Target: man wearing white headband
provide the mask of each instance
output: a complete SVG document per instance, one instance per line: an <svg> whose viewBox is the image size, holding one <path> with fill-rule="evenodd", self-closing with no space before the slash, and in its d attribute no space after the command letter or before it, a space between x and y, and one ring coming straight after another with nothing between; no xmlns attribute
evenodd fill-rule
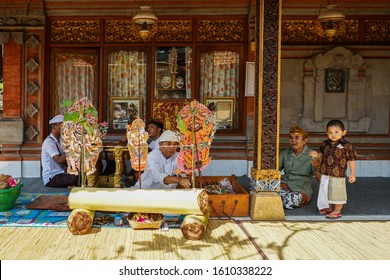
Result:
<svg viewBox="0 0 390 280"><path fill-rule="evenodd" d="M66 173L66 156L61 146L60 140L61 132L61 125L64 121L64 115L58 115L53 117L49 122L51 133L44 141L42 145L41 157L42 171L42 178L45 186L50 187L59 187L78 186L78 176L69 174Z"/></svg>
<svg viewBox="0 0 390 280"><path fill-rule="evenodd" d="M147 167L141 177L141 185L139 180L135 185L135 188L145 188L163 188L170 189L175 188L179 185L185 188L190 188L191 184L187 178L175 175L175 170L177 170L177 160L178 154L177 149L179 145L179 139L177 134L169 130L165 130L159 138L159 148L154 150L149 154Z"/></svg>

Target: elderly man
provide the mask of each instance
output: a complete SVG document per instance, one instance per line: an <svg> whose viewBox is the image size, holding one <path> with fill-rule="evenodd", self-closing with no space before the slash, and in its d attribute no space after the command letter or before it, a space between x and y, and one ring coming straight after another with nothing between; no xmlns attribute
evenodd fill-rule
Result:
<svg viewBox="0 0 390 280"><path fill-rule="evenodd" d="M60 140L61 132L61 125L64 120L64 116L60 115L57 115L50 120L49 123L51 129L51 133L44 141L42 145L41 155L42 173L42 178L45 186L50 187L59 187L78 186L78 176L66 173L66 156L61 146Z"/></svg>
<svg viewBox="0 0 390 280"><path fill-rule="evenodd" d="M160 137L159 148L152 151L148 157L147 167L141 176L141 188L161 188L170 189L175 188L179 185L185 188L190 188L191 184L187 178L175 175L175 170L177 170L177 158L178 154L177 150L179 143L178 135L170 130L165 130ZM140 188L140 180L135 184L135 188Z"/></svg>
<svg viewBox="0 0 390 280"><path fill-rule="evenodd" d="M293 207L299 207L310 202L313 191L311 185L311 180L314 175L318 181L320 177L318 170L319 166L319 161L313 160L309 154L312 150L305 145L308 141L307 132L301 128L296 126L297 127L291 127L289 135L290 148L281 153L279 163L279 170L284 172L281 177L281 190L279 194L281 196L284 208L289 209L293 209Z"/></svg>

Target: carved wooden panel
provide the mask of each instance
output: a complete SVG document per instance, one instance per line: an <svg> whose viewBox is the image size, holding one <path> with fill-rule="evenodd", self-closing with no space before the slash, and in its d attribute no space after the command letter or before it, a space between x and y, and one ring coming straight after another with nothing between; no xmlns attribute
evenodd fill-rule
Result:
<svg viewBox="0 0 390 280"><path fill-rule="evenodd" d="M364 32L365 38L364 38L366 42L390 42L390 20L365 20L364 25Z"/></svg>
<svg viewBox="0 0 390 280"><path fill-rule="evenodd" d="M156 42L192 42L192 20L174 20L170 21L158 21L158 31L155 37Z"/></svg>
<svg viewBox="0 0 390 280"><path fill-rule="evenodd" d="M100 20L62 20L60 21L53 21L51 25L51 37L50 35L51 42L84 43L99 42L100 38Z"/></svg>
<svg viewBox="0 0 390 280"><path fill-rule="evenodd" d="M244 24L242 20L199 20L197 28L197 41L204 42L242 42L244 39Z"/></svg>
<svg viewBox="0 0 390 280"><path fill-rule="evenodd" d="M327 38L322 28L319 24L317 20L305 20L294 19L290 20L282 20L282 43L294 43L298 44L307 43L318 43L319 41L326 42L358 42L358 30L359 26L358 24L358 20L346 20L342 26L341 25L334 38Z"/></svg>
<svg viewBox="0 0 390 280"><path fill-rule="evenodd" d="M176 131L177 129L177 116L179 111L186 105L185 102L155 102L153 105L153 111L152 115L154 119L158 119L164 123L164 130L171 130Z"/></svg>
<svg viewBox="0 0 390 280"><path fill-rule="evenodd" d="M266 169L277 169L278 143L279 93L278 77L279 73L280 46L278 30L280 28L279 23L279 0L273 0L271 1L264 1L264 18L263 27L264 29L262 41L263 41L262 64L262 70L263 78L261 86L262 96L257 96L257 98L262 98L261 103L261 112L257 112L257 122L256 126L261 128L261 133L257 136L261 137L261 142L257 141L256 145L262 145L256 148L262 153L256 157L260 157L260 166L255 166L255 168L263 170Z"/></svg>
<svg viewBox="0 0 390 280"><path fill-rule="evenodd" d="M130 20L106 20L105 23L105 42L141 42L142 40L139 34L139 25L137 25Z"/></svg>

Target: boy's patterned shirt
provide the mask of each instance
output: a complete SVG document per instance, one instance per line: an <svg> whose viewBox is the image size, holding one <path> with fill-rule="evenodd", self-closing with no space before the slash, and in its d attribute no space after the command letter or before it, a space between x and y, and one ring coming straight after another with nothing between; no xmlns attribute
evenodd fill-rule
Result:
<svg viewBox="0 0 390 280"><path fill-rule="evenodd" d="M353 161L357 160L357 154L355 149L352 144L347 141L342 137L337 143L333 144L328 140L330 139L324 141L320 147L320 150L322 154L322 160L320 169L320 173L326 175L336 177L346 177L346 173L348 166L348 161Z"/></svg>

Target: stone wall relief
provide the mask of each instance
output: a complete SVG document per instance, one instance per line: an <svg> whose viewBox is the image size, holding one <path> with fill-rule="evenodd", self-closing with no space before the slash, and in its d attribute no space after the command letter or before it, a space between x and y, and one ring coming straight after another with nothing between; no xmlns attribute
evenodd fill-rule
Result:
<svg viewBox="0 0 390 280"><path fill-rule="evenodd" d="M303 116L299 123L306 130L312 132L323 132L327 122L331 119L339 119L343 121L348 131L353 132L368 132L372 120L366 114L365 93L366 77L364 60L362 56L355 54L343 47L337 47L327 52L313 57L307 60L304 66L304 93Z"/></svg>

